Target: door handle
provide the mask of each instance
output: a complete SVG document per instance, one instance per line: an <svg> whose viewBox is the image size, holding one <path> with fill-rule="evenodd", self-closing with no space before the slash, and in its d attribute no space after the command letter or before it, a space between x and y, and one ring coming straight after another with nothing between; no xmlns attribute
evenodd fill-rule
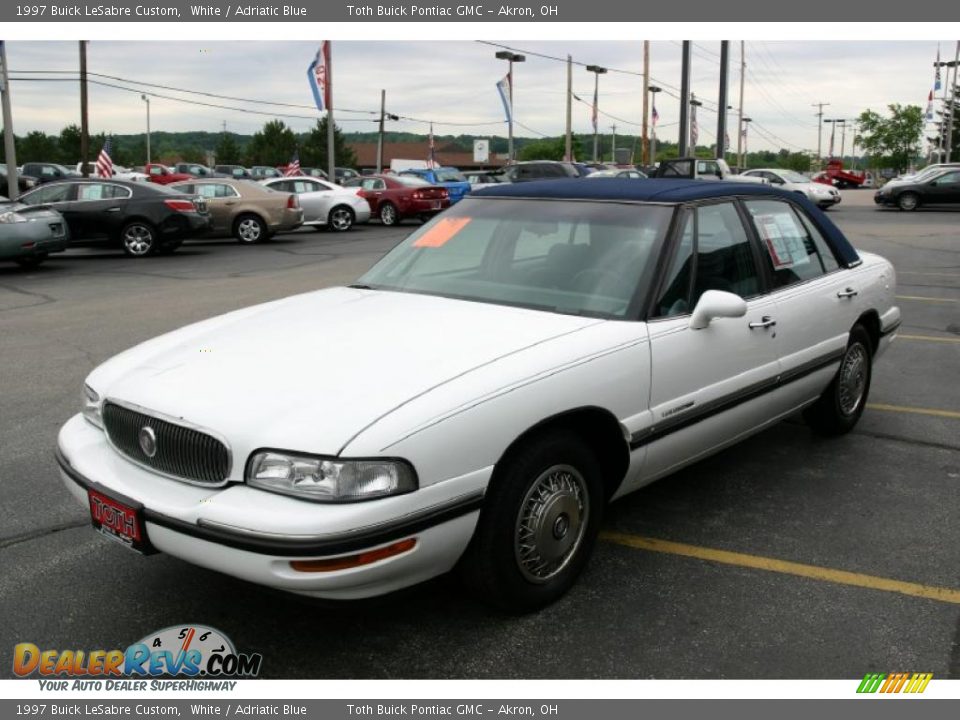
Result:
<svg viewBox="0 0 960 720"><path fill-rule="evenodd" d="M837 292L837 298L851 298L856 296L860 293L854 289L849 287L844 290Z"/></svg>
<svg viewBox="0 0 960 720"><path fill-rule="evenodd" d="M106 212L110 212L112 213L116 212L120 212L121 208L119 207L111 207L106 210Z"/></svg>
<svg viewBox="0 0 960 720"><path fill-rule="evenodd" d="M776 321L769 316L763 316L760 322L752 322L747 325L751 329L765 329L776 326Z"/></svg>

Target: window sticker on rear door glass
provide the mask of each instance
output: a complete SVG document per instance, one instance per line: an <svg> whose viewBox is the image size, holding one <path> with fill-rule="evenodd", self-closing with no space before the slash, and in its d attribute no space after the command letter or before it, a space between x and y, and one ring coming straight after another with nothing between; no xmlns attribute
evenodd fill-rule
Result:
<svg viewBox="0 0 960 720"><path fill-rule="evenodd" d="M810 259L804 240L804 233L791 215L784 213L756 215L754 219L759 233L771 257L775 270L786 269L796 266L808 264Z"/></svg>

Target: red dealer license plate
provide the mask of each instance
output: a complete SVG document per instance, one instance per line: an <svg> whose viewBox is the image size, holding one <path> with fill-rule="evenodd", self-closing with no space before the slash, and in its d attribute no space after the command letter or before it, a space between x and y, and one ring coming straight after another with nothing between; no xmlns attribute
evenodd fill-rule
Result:
<svg viewBox="0 0 960 720"><path fill-rule="evenodd" d="M106 536L123 544L134 551L145 554L152 551L146 533L142 515L142 506L132 501L116 499L92 488L88 488L88 497L93 527Z"/></svg>

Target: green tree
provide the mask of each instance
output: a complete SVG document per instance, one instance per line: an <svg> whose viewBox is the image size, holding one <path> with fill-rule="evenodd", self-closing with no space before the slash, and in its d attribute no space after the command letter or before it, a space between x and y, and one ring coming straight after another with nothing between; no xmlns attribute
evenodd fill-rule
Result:
<svg viewBox="0 0 960 720"><path fill-rule="evenodd" d="M553 138L545 138L525 143L517 151L517 159L521 161L532 160L563 160L565 155L565 136ZM581 138L573 135L571 147L574 157L580 160L586 159L583 152Z"/></svg>
<svg viewBox="0 0 960 720"><path fill-rule="evenodd" d="M246 157L248 165L264 165L275 166L288 163L297 147L297 139L293 131L280 120L271 120L266 123L261 131L255 133L247 149Z"/></svg>
<svg viewBox="0 0 960 720"><path fill-rule="evenodd" d="M327 117L324 117L316 123L315 127L307 134L300 151L300 157L301 165L326 169L328 165ZM334 125L334 158L337 167L354 167L357 161L356 154L347 145L340 128ZM283 164L289 160L291 152L282 160Z"/></svg>
<svg viewBox="0 0 960 720"><path fill-rule="evenodd" d="M924 117L920 106L892 104L888 106L890 117L886 118L871 110L864 111L857 120L860 128L859 144L871 157L875 167L881 163L888 164L899 171L904 171L919 154L919 145L924 124Z"/></svg>
<svg viewBox="0 0 960 720"><path fill-rule="evenodd" d="M780 167L800 172L809 172L811 169L811 157L805 153L799 152L793 152L781 157L779 163Z"/></svg>
<svg viewBox="0 0 960 720"><path fill-rule="evenodd" d="M58 140L59 152L59 160L63 165L72 166L80 161L81 147L81 130L77 125L72 124L63 128L60 133Z"/></svg>
<svg viewBox="0 0 960 720"><path fill-rule="evenodd" d="M216 146L214 151L217 164L238 164L240 161L240 150L231 133L224 132L221 136Z"/></svg>
<svg viewBox="0 0 960 720"><path fill-rule="evenodd" d="M58 146L56 137L50 136L41 131L32 131L17 142L16 153L18 163L33 162L53 162L59 158Z"/></svg>

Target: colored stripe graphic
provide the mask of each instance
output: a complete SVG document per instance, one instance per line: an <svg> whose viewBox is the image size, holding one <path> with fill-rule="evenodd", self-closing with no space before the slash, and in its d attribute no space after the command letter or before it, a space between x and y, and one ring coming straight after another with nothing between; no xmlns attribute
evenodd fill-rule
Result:
<svg viewBox="0 0 960 720"><path fill-rule="evenodd" d="M878 692L887 694L904 693L916 694L923 693L933 676L933 673L910 673L905 672L888 674L880 673L870 673L866 674L855 692L869 694Z"/></svg>

